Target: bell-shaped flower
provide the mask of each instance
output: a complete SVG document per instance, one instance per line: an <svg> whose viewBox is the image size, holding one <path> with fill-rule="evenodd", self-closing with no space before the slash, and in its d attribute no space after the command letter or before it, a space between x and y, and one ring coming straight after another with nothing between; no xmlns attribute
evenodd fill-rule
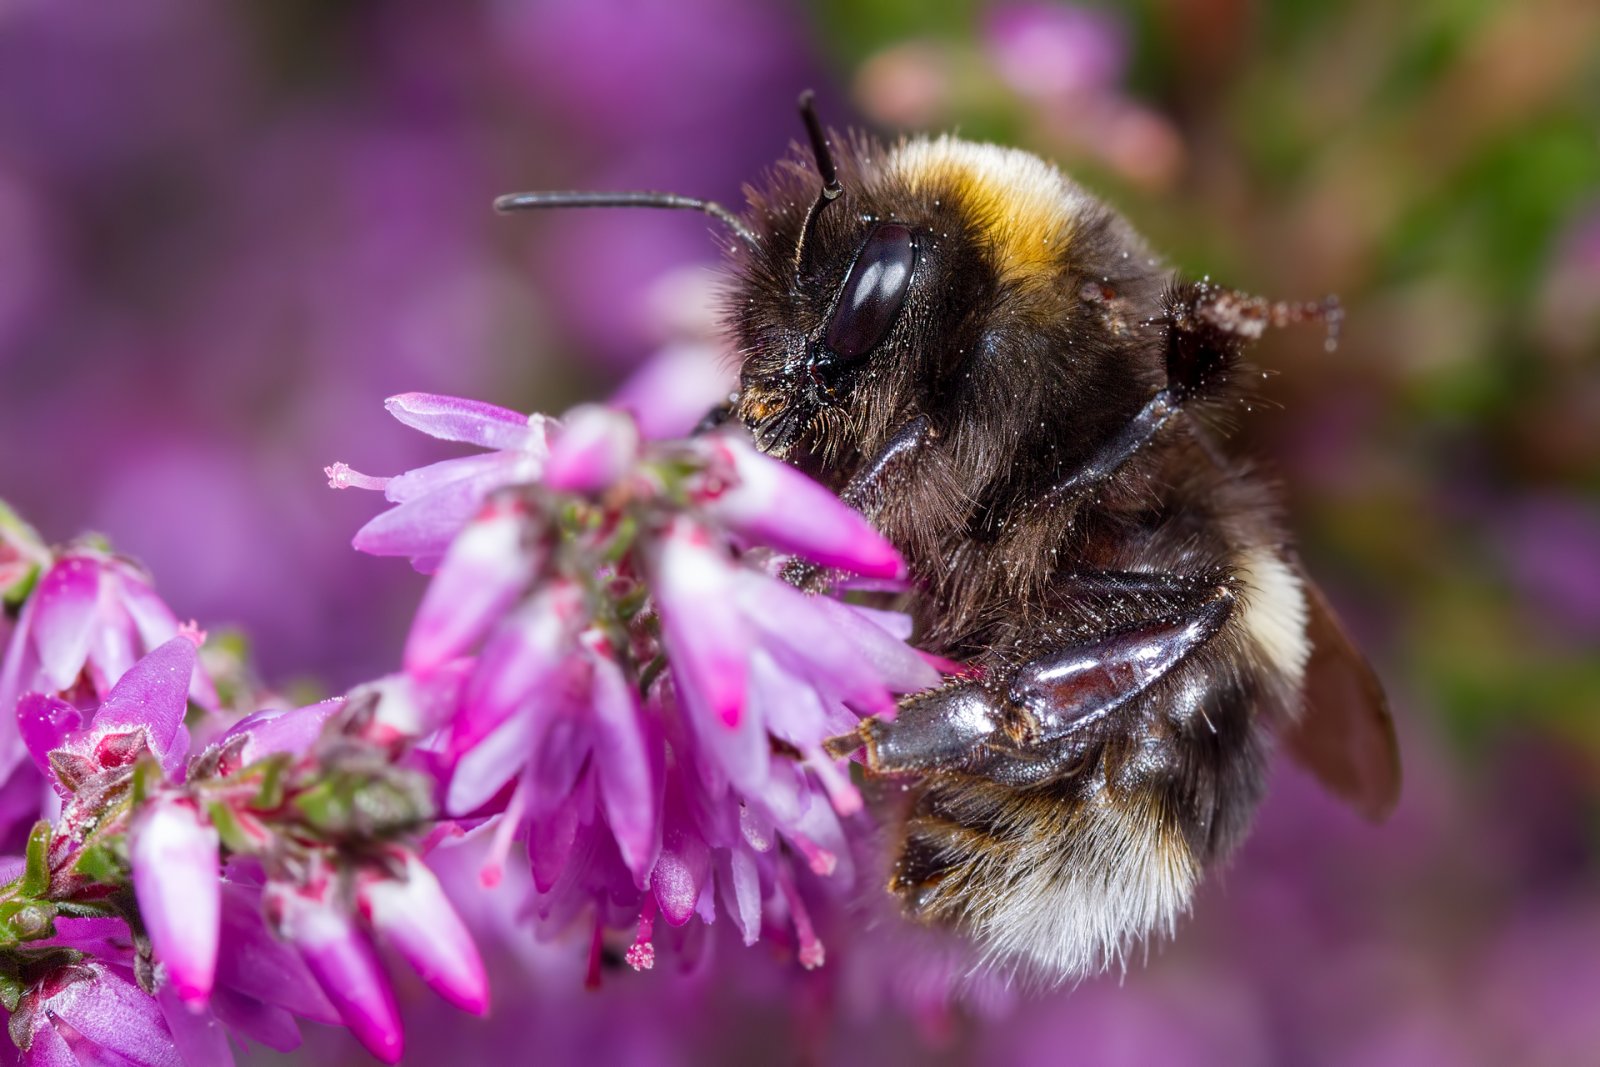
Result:
<svg viewBox="0 0 1600 1067"><path fill-rule="evenodd" d="M335 1008L342 1022L371 1054L386 1063L395 1063L403 1056L403 1034L392 989L369 939L355 924L352 916L335 902L331 881L325 872L312 883L300 887L270 882L264 891L264 908L281 935L294 946L321 990Z"/></svg>
<svg viewBox="0 0 1600 1067"><path fill-rule="evenodd" d="M757 451L743 436L718 432L696 440L712 457L692 483L692 492L711 517L752 542L792 553L824 566L843 569L870 578L899 578L905 576L904 564L894 547L859 513L840 501L831 491L793 467Z"/></svg>
<svg viewBox="0 0 1600 1067"><path fill-rule="evenodd" d="M191 799L169 795L158 795L149 799L136 815L129 830L128 851L140 914L158 961L166 966L168 977L180 998L190 1004L203 1004L210 999L215 977L220 931L221 891L217 832L204 820Z"/></svg>
<svg viewBox="0 0 1600 1067"><path fill-rule="evenodd" d="M32 984L21 997L10 1023L11 1036L22 1052L21 1062L30 1067L76 1067L109 1063L139 1067L185 1067L156 1001L131 982L120 969L92 959L61 965Z"/></svg>
<svg viewBox="0 0 1600 1067"><path fill-rule="evenodd" d="M478 1015L488 1012L489 988L483 964L469 932L449 901L432 870L415 854L405 853L396 857L399 874L367 868L357 878L356 899L360 914L381 939L394 947L429 986L454 1005Z"/></svg>
<svg viewBox="0 0 1600 1067"><path fill-rule="evenodd" d="M0 714L8 719L19 697L28 692L51 694L88 709L106 698L138 659L174 638L181 631L176 617L154 591L147 575L127 560L90 547L75 547L60 554L42 573L22 609L0 664ZM184 696L209 709L217 706L217 692L203 668L191 660L189 677L184 680ZM22 746L7 742L0 732L0 779L27 755Z"/></svg>
<svg viewBox="0 0 1600 1067"><path fill-rule="evenodd" d="M394 506L367 523L354 537L354 547L369 554L408 556L419 570L432 572L452 540L497 488L536 479L547 457L546 421L541 415L525 416L494 405L458 398L410 392L385 401L386 408L398 421L437 438L476 445L492 451L443 461L389 478L376 478L361 474L338 462L325 469L332 487L380 490Z"/></svg>

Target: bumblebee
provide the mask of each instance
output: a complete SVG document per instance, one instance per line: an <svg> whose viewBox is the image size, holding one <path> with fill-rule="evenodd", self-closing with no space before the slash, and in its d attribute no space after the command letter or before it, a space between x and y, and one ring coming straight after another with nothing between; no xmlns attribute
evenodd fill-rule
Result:
<svg viewBox="0 0 1600 1067"><path fill-rule="evenodd" d="M806 95L800 106L810 143L752 187L742 217L710 202L658 193L538 193L501 198L502 210L563 205L636 205L703 210L729 227L732 280L726 318L741 364L739 393L727 414L747 425L761 447L831 486L902 550L913 580L900 605L914 617L919 646L968 666L949 685L905 699L894 719L866 718L855 733L829 743L835 756L861 751L867 773L910 783L889 886L911 919L962 931L991 964L1058 982L1106 967L1151 933L1171 934L1204 872L1240 843L1260 802L1274 739L1365 815L1382 819L1398 800L1400 760L1382 689L1293 551L1272 485L1251 461L1233 455L1215 427L1242 404L1242 352L1271 325L1337 319L1332 304L1275 303L1172 273L1121 217L1049 163L1023 151L940 135L886 145L860 137L837 143L824 132ZM793 567L792 580L819 585L827 578Z"/></svg>

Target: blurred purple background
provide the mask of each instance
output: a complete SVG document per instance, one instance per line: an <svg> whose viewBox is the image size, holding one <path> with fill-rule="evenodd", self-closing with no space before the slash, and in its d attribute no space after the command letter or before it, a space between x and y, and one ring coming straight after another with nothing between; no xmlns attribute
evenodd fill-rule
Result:
<svg viewBox="0 0 1600 1067"><path fill-rule="evenodd" d="M392 667L420 578L347 548L373 500L324 488L326 462L387 474L440 454L386 417L381 399L404 390L442 391L550 413L604 393L663 345L702 339L716 246L693 214L608 212L496 218L490 199L515 188L659 188L740 203L739 190L795 138L794 94L812 84L836 124L959 129L1049 154L1106 194L1184 268L1291 298L1339 291L1349 311L1344 345L1329 355L1308 335L1275 336L1259 355L1271 376L1243 434L1281 471L1307 554L1389 680L1407 756L1407 799L1387 827L1368 828L1283 766L1256 835L1151 963L1057 996L941 1018L866 1005L859 965L799 978L773 951L721 952L722 981L624 974L585 994L570 945L536 950L508 927L493 1020L417 1015L412 1062L743 1062L1565 1064L1600 1062L1600 654L1600 100L1600 14L1580 3L1387 5L1154 0L1123 6L828 1L814 7L733 0L209 4L193 0L114 5L16 0L0 6L0 492L54 541L94 528L149 565L177 612L247 630L268 679L338 688ZM330 1041L307 1060L353 1054Z"/></svg>

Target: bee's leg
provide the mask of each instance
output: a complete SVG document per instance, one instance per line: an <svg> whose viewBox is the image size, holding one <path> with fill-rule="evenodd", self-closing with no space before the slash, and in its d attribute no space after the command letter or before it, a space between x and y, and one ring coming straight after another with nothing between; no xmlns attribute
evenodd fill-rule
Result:
<svg viewBox="0 0 1600 1067"><path fill-rule="evenodd" d="M882 506L886 496L892 493L898 482L908 477L917 459L935 436L927 416L919 414L894 434L872 459L853 475L840 492L841 501L872 519Z"/></svg>
<svg viewBox="0 0 1600 1067"><path fill-rule="evenodd" d="M874 521L885 500L894 493L897 484L910 476L912 468L934 435L926 415L917 415L893 435L885 445L848 481L839 494L842 502ZM797 558L784 569L783 578L795 586L812 591L820 591L828 585L827 570Z"/></svg>
<svg viewBox="0 0 1600 1067"><path fill-rule="evenodd" d="M1044 496L1044 504L1055 507L1084 497L1122 470L1141 450L1151 443L1186 404L1216 396L1229 385L1246 345L1259 338L1267 328L1311 321L1327 322L1331 341L1339 321L1339 306L1332 300L1316 303L1273 302L1201 281L1174 285L1165 298L1165 315L1154 324L1165 328L1167 382L1112 439Z"/></svg>
<svg viewBox="0 0 1600 1067"><path fill-rule="evenodd" d="M1159 575L1121 574L1089 576L1068 583L1077 597L1095 597L1106 606L1102 616L1118 621L1101 631L1055 647L993 677L960 683L908 698L893 720L864 719L855 734L829 741L831 751L839 755L864 746L868 770L882 774L923 773L936 770L959 771L1018 786L1044 780L1071 766L1105 729L1105 720L1167 675L1220 631L1237 603L1232 586Z"/></svg>
<svg viewBox="0 0 1600 1067"><path fill-rule="evenodd" d="M724 401L708 410L691 431L690 436L699 436L721 426L733 417L735 410L734 404L730 401Z"/></svg>

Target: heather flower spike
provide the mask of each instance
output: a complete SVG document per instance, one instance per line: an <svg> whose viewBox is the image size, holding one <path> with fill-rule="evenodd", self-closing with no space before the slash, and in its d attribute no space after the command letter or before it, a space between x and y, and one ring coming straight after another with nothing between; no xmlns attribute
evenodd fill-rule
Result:
<svg viewBox="0 0 1600 1067"><path fill-rule="evenodd" d="M407 641L406 668L419 682L451 662L466 675L438 752L450 776L445 807L457 816L498 819L482 881L496 883L513 840L526 839L536 892L530 909L552 930L587 914L598 926L632 921L628 963L641 970L655 964L657 918L672 928L715 917L720 898L748 942L759 937L766 917L791 923L808 967L823 959L797 879L825 879L847 893L852 873L839 814L860 811L861 795L823 748L825 738L853 730L860 714L892 714L895 695L939 683L939 673L904 642L910 621L801 592L774 577L787 556L891 585L905 575L899 555L866 521L822 487L727 431L675 442L646 440L631 414L598 406L579 407L536 437L518 437L522 416L446 398L406 399L402 419L433 433L498 449L522 448L518 461L500 452L449 460L383 481L385 495L400 505L364 527L357 546L412 555L420 567L438 567ZM477 970L428 879L388 879L369 871L358 882L363 914L444 996L472 1011L481 1005Z"/></svg>

